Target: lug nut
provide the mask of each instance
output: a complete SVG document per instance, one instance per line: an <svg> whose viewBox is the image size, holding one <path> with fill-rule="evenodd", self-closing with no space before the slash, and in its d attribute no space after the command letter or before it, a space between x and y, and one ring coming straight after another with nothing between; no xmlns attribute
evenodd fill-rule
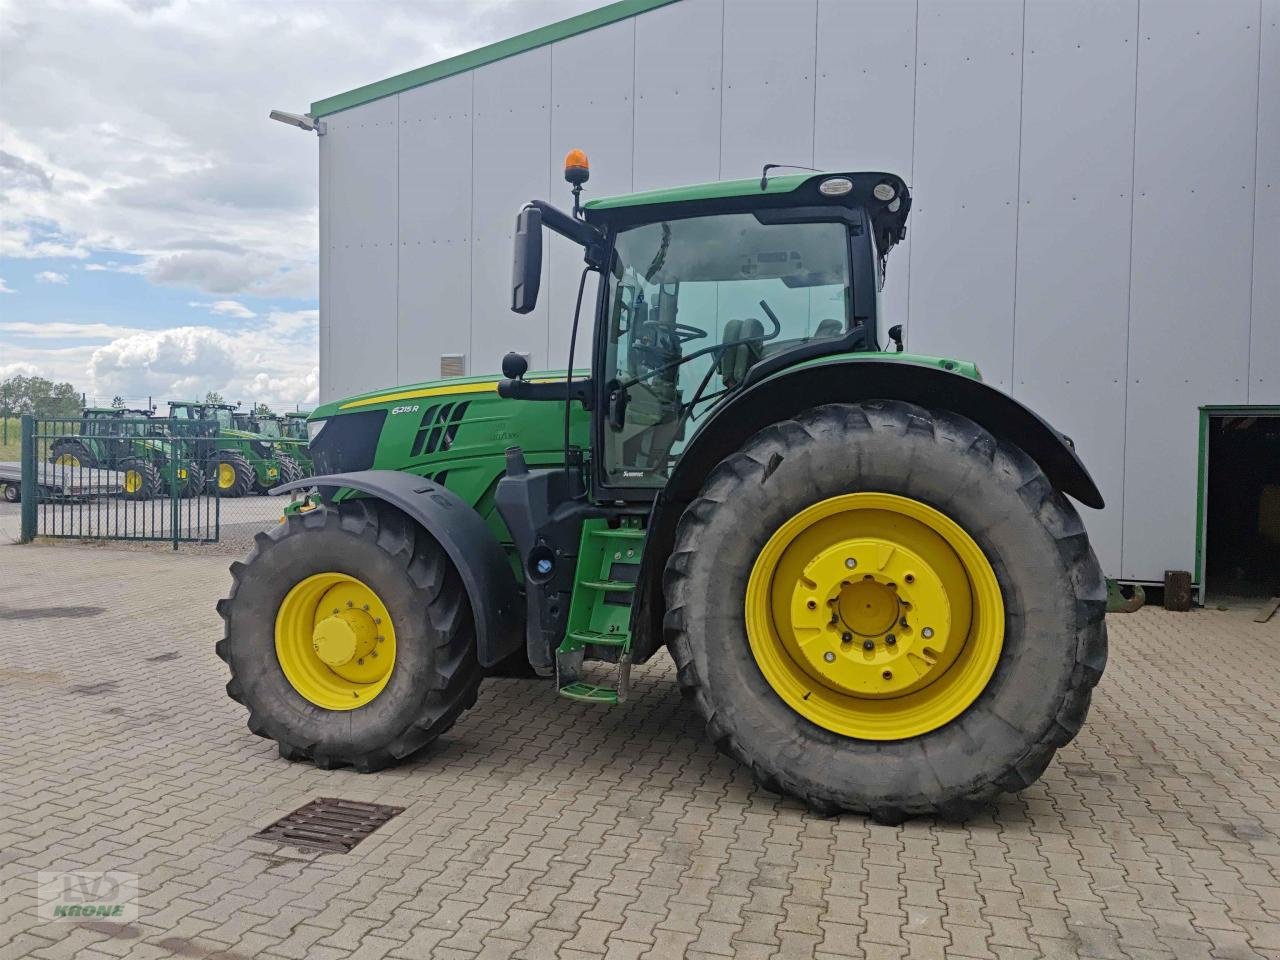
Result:
<svg viewBox="0 0 1280 960"><path fill-rule="evenodd" d="M375 617L374 619L375 625L381 625L382 621L383 620L379 617ZM904 624L905 626L905 622L904 620Z"/></svg>
<svg viewBox="0 0 1280 960"><path fill-rule="evenodd" d="M894 635L890 634L885 637L885 643L889 646L894 646L896 643L896 638Z"/></svg>
<svg viewBox="0 0 1280 960"><path fill-rule="evenodd" d="M357 665L363 665L364 663L364 659L360 657L357 661Z"/></svg>
<svg viewBox="0 0 1280 960"><path fill-rule="evenodd" d="M899 623L901 627L905 628L909 625L907 619L904 617L900 619Z"/></svg>
<svg viewBox="0 0 1280 960"><path fill-rule="evenodd" d="M869 651L874 651L875 645L873 641L868 639L863 642L863 646L864 650Z"/></svg>
<svg viewBox="0 0 1280 960"><path fill-rule="evenodd" d="M813 610L817 608L817 603L815 599L811 599L807 601L807 607L809 610Z"/></svg>
<svg viewBox="0 0 1280 960"><path fill-rule="evenodd" d="M851 643L853 639L851 632L844 632L842 635L842 642L847 643Z"/></svg>
<svg viewBox="0 0 1280 960"><path fill-rule="evenodd" d="M855 569L857 565L857 560L851 557L845 560L845 564L846 568L851 569Z"/></svg>
<svg viewBox="0 0 1280 960"><path fill-rule="evenodd" d="M909 584L914 582L915 578L913 574L909 573L904 576L905 582Z"/></svg>
<svg viewBox="0 0 1280 960"><path fill-rule="evenodd" d="M887 680L891 680L893 675L891 670L885 670L882 674L883 679Z"/></svg>
<svg viewBox="0 0 1280 960"><path fill-rule="evenodd" d="M828 663L832 663L835 659L835 654L829 650L828 652L824 653L824 660Z"/></svg>
<svg viewBox="0 0 1280 960"><path fill-rule="evenodd" d="M929 639L933 637L934 633L933 629L930 627L925 627L921 632L923 637L926 639Z"/></svg>
<svg viewBox="0 0 1280 960"><path fill-rule="evenodd" d="M362 610L366 612L370 610L370 608L369 604L365 604L362 606Z"/></svg>

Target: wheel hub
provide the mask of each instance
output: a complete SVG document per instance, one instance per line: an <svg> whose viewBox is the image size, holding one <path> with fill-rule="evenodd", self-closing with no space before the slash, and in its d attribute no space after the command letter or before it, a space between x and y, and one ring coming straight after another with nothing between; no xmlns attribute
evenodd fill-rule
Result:
<svg viewBox="0 0 1280 960"><path fill-rule="evenodd" d="M895 697L923 686L951 661L946 657L952 609L941 576L920 554L878 537L841 540L815 555L793 583L790 607L801 664L812 677L836 692L863 697Z"/></svg>
<svg viewBox="0 0 1280 960"><path fill-rule="evenodd" d="M348 609L326 617L316 624L312 637L314 649L319 658L331 667L340 667L361 659L373 650L377 630L372 618L362 610Z"/></svg>
<svg viewBox="0 0 1280 960"><path fill-rule="evenodd" d="M1003 600L993 569L973 539L950 518L928 505L899 495L868 492L834 496L802 510L783 523L758 553L748 582L745 609L748 642L764 678L787 705L816 724L834 732L859 739L894 740L920 735L952 721L982 693L999 660L1004 628Z"/></svg>

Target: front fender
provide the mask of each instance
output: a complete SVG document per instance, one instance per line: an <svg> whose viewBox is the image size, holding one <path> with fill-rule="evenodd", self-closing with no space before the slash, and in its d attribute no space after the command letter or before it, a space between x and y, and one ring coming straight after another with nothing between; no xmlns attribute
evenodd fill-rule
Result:
<svg viewBox="0 0 1280 960"><path fill-rule="evenodd" d="M325 501L329 503L340 489L352 489L394 506L417 522L439 543L459 573L470 602L476 626L478 659L483 667L492 667L521 648L523 641L522 605L516 581L504 552L481 516L467 503L444 486L414 474L388 470L370 470L306 478L273 488L272 495L316 487Z"/></svg>

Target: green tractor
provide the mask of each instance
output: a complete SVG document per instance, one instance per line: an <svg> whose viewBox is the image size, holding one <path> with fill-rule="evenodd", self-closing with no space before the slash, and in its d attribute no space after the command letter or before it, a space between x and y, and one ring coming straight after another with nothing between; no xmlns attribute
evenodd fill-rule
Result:
<svg viewBox="0 0 1280 960"><path fill-rule="evenodd" d="M535 200L518 213L512 309L528 314L537 302L545 228L579 245L585 262L580 288L596 286L590 372L537 373L515 352L503 359L503 377L426 382L325 403L310 416L311 450L318 476L282 490L315 486L233 571L218 653L230 667L229 696L248 707L250 730L277 743L282 757L370 772L401 761L439 737L474 703L484 676L533 674L553 680L560 696L596 705L627 701L631 669L667 649L714 742L771 789L795 795L820 812L862 811L887 824L925 813L960 819L1004 792L1026 788L1080 728L1106 661L1106 584L1072 499L1100 509L1104 501L1069 439L1010 396L984 384L972 362L904 353L900 328L884 329L879 299L887 254L902 240L912 199L901 177L879 172L833 172L721 182L578 203L586 157L565 171L575 190L572 214Z"/></svg>
<svg viewBox="0 0 1280 960"><path fill-rule="evenodd" d="M233 414L233 421L237 429L246 433L251 433L272 445L279 468L279 483L289 483L307 477L295 454L298 444L290 438L285 437L282 428L282 418L277 415L267 412L246 413L238 411Z"/></svg>
<svg viewBox="0 0 1280 960"><path fill-rule="evenodd" d="M159 495L166 495L175 488L182 497L198 496L204 490L205 478L198 464L187 456L174 458L175 441L166 437L162 425L152 421L153 411L121 408L85 408L82 412L79 434L56 439L51 446L49 460L56 465L75 468L99 468L122 473L121 495L128 500L148 500Z"/></svg>
<svg viewBox="0 0 1280 960"><path fill-rule="evenodd" d="M281 429L283 437L297 442L296 446L291 450L291 454L303 470L303 475L308 477L314 474L314 467L309 450L309 442L307 422L310 416L310 412L289 412L284 415L281 424Z"/></svg>
<svg viewBox="0 0 1280 960"><path fill-rule="evenodd" d="M252 432L237 430L234 421L236 405L195 401L169 401L171 426L193 447L195 459L204 464L204 472L213 493L221 497L243 497L255 492L265 492L280 483L280 466L272 442Z"/></svg>

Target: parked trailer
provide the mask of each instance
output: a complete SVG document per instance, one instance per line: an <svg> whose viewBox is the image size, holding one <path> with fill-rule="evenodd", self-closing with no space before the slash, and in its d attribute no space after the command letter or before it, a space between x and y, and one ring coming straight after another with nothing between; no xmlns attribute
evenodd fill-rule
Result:
<svg viewBox="0 0 1280 960"><path fill-rule="evenodd" d="M123 490L124 474L118 471L95 469L90 471L51 463L39 463L36 467L36 483L40 501L53 500L77 500L118 494ZM20 498L21 480L21 463L11 462L0 462L0 497L7 502L18 502Z"/></svg>

